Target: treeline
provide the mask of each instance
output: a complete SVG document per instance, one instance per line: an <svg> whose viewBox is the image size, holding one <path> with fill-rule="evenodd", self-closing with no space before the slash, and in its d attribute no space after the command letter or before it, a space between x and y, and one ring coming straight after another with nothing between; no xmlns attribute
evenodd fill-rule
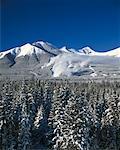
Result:
<svg viewBox="0 0 120 150"><path fill-rule="evenodd" d="M34 149L42 150L106 150L120 150L120 82L98 82L71 82L59 80L58 81L52 80L53 81L41 80L27 80L25 81L0 81L0 150L36 150Z"/></svg>

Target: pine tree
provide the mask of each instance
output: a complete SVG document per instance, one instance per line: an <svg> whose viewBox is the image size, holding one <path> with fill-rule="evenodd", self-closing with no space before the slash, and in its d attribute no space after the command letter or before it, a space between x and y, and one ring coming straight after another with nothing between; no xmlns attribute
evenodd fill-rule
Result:
<svg viewBox="0 0 120 150"><path fill-rule="evenodd" d="M37 114L35 118L34 124L34 128L39 129L41 120L43 119L43 105L42 105L38 108L37 113Z"/></svg>
<svg viewBox="0 0 120 150"><path fill-rule="evenodd" d="M5 149L14 150L14 149L16 145L16 140L14 134L14 125L15 127L14 120L13 103L13 95L11 90L11 86L10 84L8 85L6 84L3 88L2 100L3 102L3 113L2 111L3 117L3 126L2 131L3 129L2 136L2 148Z"/></svg>
<svg viewBox="0 0 120 150"><path fill-rule="evenodd" d="M108 137L109 140L106 141L110 142L107 144L109 144L109 148L112 149L114 148L115 150L119 149L117 147L117 133L119 116L118 114L119 114L117 107L118 101L117 95L115 91L111 89L111 90L109 94L109 98L107 100L107 109L106 109L104 114L103 117L102 123L103 127L107 127L106 130L108 131L106 137Z"/></svg>
<svg viewBox="0 0 120 150"><path fill-rule="evenodd" d="M4 101L2 100L2 96L0 94L0 149L2 149L2 137L3 139L2 135L3 125L4 115L4 111L3 108L4 110L3 104L4 106Z"/></svg>
<svg viewBox="0 0 120 150"><path fill-rule="evenodd" d="M20 128L18 138L19 142L18 147L19 150L23 149L21 150L29 150L31 146L31 131L30 133L31 127L30 116L28 111L27 100L27 93L26 95L27 91L26 92L27 88L24 82L23 81L22 87L22 91L20 93L20 97L19 101L21 102L21 116L19 126Z"/></svg>
<svg viewBox="0 0 120 150"><path fill-rule="evenodd" d="M69 98L69 89L66 87L62 87L61 85L61 87L56 89L55 87L54 91L53 98L52 115L54 116L53 119L53 128L54 138L52 140L54 144L54 149L60 149L61 146L63 141L63 129L62 129L64 122L63 118L64 116L65 106L66 108L67 101Z"/></svg>
<svg viewBox="0 0 120 150"><path fill-rule="evenodd" d="M64 117L64 123L62 127L63 133L63 142L61 146L61 149L66 149L71 150L69 149L77 150L77 149L79 150L81 147L80 142L79 138L80 139L78 131L80 129L78 129L81 122L81 120L79 116L79 110L77 108L77 100L76 96L74 92L72 92L67 103L66 108L65 106Z"/></svg>

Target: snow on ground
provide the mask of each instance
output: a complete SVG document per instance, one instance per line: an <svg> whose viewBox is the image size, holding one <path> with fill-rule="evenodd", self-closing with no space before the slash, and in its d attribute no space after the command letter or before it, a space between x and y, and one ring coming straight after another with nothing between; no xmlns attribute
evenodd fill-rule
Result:
<svg viewBox="0 0 120 150"><path fill-rule="evenodd" d="M47 65L47 67L53 65L52 69L53 73L54 78L55 77L58 77L62 75L63 76L69 76L69 77L76 74L76 75L79 74L87 72L93 72L93 71L89 66L89 60L90 62L89 58L84 55L81 58L80 55L74 54L70 54L66 53L68 54L61 54L53 58L51 58L51 60Z"/></svg>
<svg viewBox="0 0 120 150"><path fill-rule="evenodd" d="M104 68L104 69L111 68L117 67L118 68L120 64L120 62L119 58L112 57L108 56L103 56L89 55L81 55L70 53L63 53L65 54L61 54L55 57L51 58L50 62L45 66L44 67L52 66L53 75L54 77L67 76L69 77L72 76L91 75L89 76L96 77L98 75L96 67L97 68ZM107 76L107 74L103 73L102 76ZM103 67L107 67L105 68Z"/></svg>

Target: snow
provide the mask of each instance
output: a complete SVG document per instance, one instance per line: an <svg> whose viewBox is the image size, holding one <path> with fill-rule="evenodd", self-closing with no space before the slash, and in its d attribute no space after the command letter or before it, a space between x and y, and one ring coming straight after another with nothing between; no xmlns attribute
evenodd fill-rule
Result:
<svg viewBox="0 0 120 150"><path fill-rule="evenodd" d="M57 49L57 47L56 47L50 43L48 42L40 41L36 41L38 42L34 42L33 45L37 45L38 44L44 47L49 47L50 48L51 47L53 49Z"/></svg>
<svg viewBox="0 0 120 150"><path fill-rule="evenodd" d="M108 56L120 57L120 48L116 48L116 49L106 52L102 53L105 55L106 54Z"/></svg>
<svg viewBox="0 0 120 150"><path fill-rule="evenodd" d="M107 52L97 52L93 50L89 47L85 47L77 51L77 50L71 48L69 49L65 46L59 49L47 42L41 41L39 41L32 44L30 44L28 43L20 47L14 48L7 51L3 52L0 53L0 59L4 58L8 53L12 54L13 58L23 57L27 55L29 56L40 54L54 54L50 56L50 60L47 64L46 62L42 65L41 69L46 68L50 66L52 67L53 77L67 76L69 77L74 76L89 75L92 77L94 77L99 76L99 72L102 71L102 68L106 71L101 73L102 74L100 75L104 77L108 76L108 74L107 70L118 70L120 74L120 48L117 48ZM114 76L118 75L114 71L112 75Z"/></svg>
<svg viewBox="0 0 120 150"><path fill-rule="evenodd" d="M118 102L117 106L120 107L120 102Z"/></svg>
<svg viewBox="0 0 120 150"><path fill-rule="evenodd" d="M19 54L18 53L17 57L28 55L31 55L34 51L34 47L30 44L28 44L30 43L26 44L22 46L21 45L21 50Z"/></svg>
<svg viewBox="0 0 120 150"><path fill-rule="evenodd" d="M69 49L65 46L63 46L63 47L59 49L61 51L66 53L70 53L81 54L81 52L76 50L72 48L69 48ZM83 52L82 53L83 55Z"/></svg>
<svg viewBox="0 0 120 150"><path fill-rule="evenodd" d="M29 56L33 54L44 53L44 51L28 43L20 47L20 51L18 55L15 57L21 57L22 56L29 55Z"/></svg>
<svg viewBox="0 0 120 150"><path fill-rule="evenodd" d="M118 48L105 52L97 52L93 50L89 47L85 47L79 50L80 54L81 52L88 55L92 55L93 57L93 55L98 56L107 56L120 57L120 48Z"/></svg>
<svg viewBox="0 0 120 150"><path fill-rule="evenodd" d="M10 49L10 50L4 52L0 52L0 59L3 58L5 58L3 57L9 53L12 53L12 50L14 49Z"/></svg>
<svg viewBox="0 0 120 150"><path fill-rule="evenodd" d="M53 65L52 69L53 73L54 78L55 77L58 77L62 75L63 76L69 76L69 77L75 74L81 74L83 72L90 72L88 71L92 72L92 70L93 69L89 68L89 60L88 58L84 59L85 56L81 57L79 55L75 54L70 54L66 53L68 54L62 54L57 56L53 58L51 58L51 60L47 65L47 67Z"/></svg>
<svg viewBox="0 0 120 150"><path fill-rule="evenodd" d="M112 50L111 51L103 52L97 52L93 50L89 47L88 46L83 48L79 50L78 51L72 48L69 49L65 46L59 49L53 45L47 42L42 41L38 41L31 44L28 43L20 47L15 48L2 52L0 52L0 58L3 58L6 54L10 53L16 55L17 55L17 57L28 55L30 55L34 53L34 52L39 53L43 52L43 49L49 51L47 52L55 53L57 55L61 53L59 52L71 53L80 54L78 55L82 55L86 54L84 55L97 56L107 56L120 57L120 47Z"/></svg>
<svg viewBox="0 0 120 150"><path fill-rule="evenodd" d="M43 106L41 104L40 108L38 108L37 116L35 117L34 126L37 128L39 128L40 124L39 122L41 122L39 121L43 119L43 115L42 110L43 112Z"/></svg>
<svg viewBox="0 0 120 150"><path fill-rule="evenodd" d="M49 53L57 55L60 53L60 50L53 45L47 42L39 41L36 42L32 44L37 47L42 49L43 50L44 50Z"/></svg>
<svg viewBox="0 0 120 150"><path fill-rule="evenodd" d="M0 52L0 59L1 59L5 57L5 55L10 54L14 56L12 57L16 57L17 53L18 55L20 51L20 48L18 47L14 48L13 48L9 50L2 52Z"/></svg>
<svg viewBox="0 0 120 150"><path fill-rule="evenodd" d="M68 53L70 52L67 48L66 46L62 46L64 47L60 48L60 51Z"/></svg>
<svg viewBox="0 0 120 150"><path fill-rule="evenodd" d="M95 77L97 76L97 73L93 72L95 73L90 74L90 76Z"/></svg>
<svg viewBox="0 0 120 150"><path fill-rule="evenodd" d="M108 75L104 73L105 74L101 74L105 77L109 76ZM114 75L114 74L113 73L113 75Z"/></svg>
<svg viewBox="0 0 120 150"><path fill-rule="evenodd" d="M91 48L87 46L88 47L85 47L79 50L79 52L81 52L87 54L95 54L95 51L91 49Z"/></svg>
<svg viewBox="0 0 120 150"><path fill-rule="evenodd" d="M50 62L45 67L52 66L53 77L67 76L70 77L76 75L74 76L89 75L92 77L94 77L98 76L98 74L95 67L94 68L91 66L98 66L102 67L107 66L108 68L112 67L114 68L115 66L119 67L120 62L118 58L107 56L103 56L87 55L81 54L81 55L70 53L64 53L52 58L51 58ZM102 76L106 77L106 74L103 73Z"/></svg>

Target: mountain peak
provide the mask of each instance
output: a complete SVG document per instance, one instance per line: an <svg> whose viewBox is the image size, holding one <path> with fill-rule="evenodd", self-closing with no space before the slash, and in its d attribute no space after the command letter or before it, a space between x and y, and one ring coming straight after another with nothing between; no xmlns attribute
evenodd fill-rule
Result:
<svg viewBox="0 0 120 150"><path fill-rule="evenodd" d="M64 46L59 49L64 52L69 52L69 51L66 46Z"/></svg>
<svg viewBox="0 0 120 150"><path fill-rule="evenodd" d="M18 55L16 56L18 57L27 55L31 55L34 51L34 46L29 43L26 44L20 47L20 51Z"/></svg>
<svg viewBox="0 0 120 150"><path fill-rule="evenodd" d="M40 49L41 49L46 52L50 53L54 55L56 55L60 53L59 49L50 43L42 41L36 41L38 42L34 42L32 45Z"/></svg>
<svg viewBox="0 0 120 150"><path fill-rule="evenodd" d="M41 40L39 41L37 41L33 43L33 45L36 44L41 44L42 45L46 43L47 42L45 42Z"/></svg>
<svg viewBox="0 0 120 150"><path fill-rule="evenodd" d="M94 53L96 52L89 47L87 46L83 48L78 51L83 52L86 54L89 54Z"/></svg>
<svg viewBox="0 0 120 150"><path fill-rule="evenodd" d="M70 48L68 48L65 46L61 48L57 48L53 45L47 42L42 41L38 41L31 44L29 43L25 43L27 44L20 46L22 47L17 47L0 53L0 74L4 74L4 72L2 72L3 68L10 68L10 69L6 71L6 75L9 70L11 74L11 68L14 70L13 73L18 74L21 72L21 75L33 75L42 77L49 76L53 77L68 76L68 77L75 76L96 76L96 75L100 77L104 75L105 73L105 76L112 76L115 74L119 75L120 71L120 67L119 69L120 63L119 59L120 57L120 48L117 48L110 51L104 52L97 52L93 50L89 47L88 46L80 49L81 50L77 50ZM28 56L29 57L24 57L24 56ZM109 67L110 69L107 68Z"/></svg>

